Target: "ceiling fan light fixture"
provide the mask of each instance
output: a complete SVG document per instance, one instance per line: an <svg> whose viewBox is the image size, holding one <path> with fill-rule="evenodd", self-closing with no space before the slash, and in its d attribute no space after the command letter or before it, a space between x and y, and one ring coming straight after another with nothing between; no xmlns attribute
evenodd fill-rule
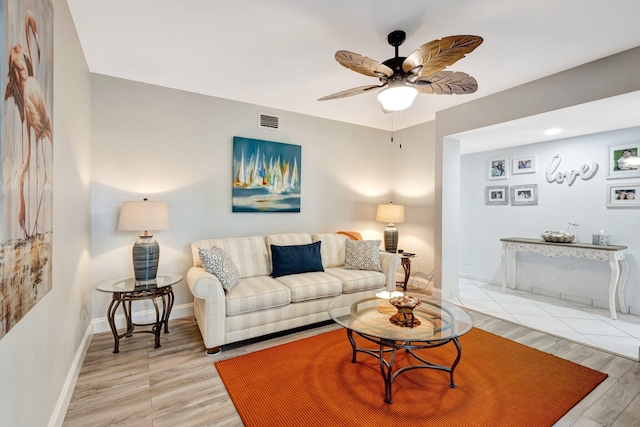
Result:
<svg viewBox="0 0 640 427"><path fill-rule="evenodd" d="M414 87L401 83L400 84L390 85L378 93L377 98L384 110L391 111L400 111L409 108L412 104L418 92Z"/></svg>

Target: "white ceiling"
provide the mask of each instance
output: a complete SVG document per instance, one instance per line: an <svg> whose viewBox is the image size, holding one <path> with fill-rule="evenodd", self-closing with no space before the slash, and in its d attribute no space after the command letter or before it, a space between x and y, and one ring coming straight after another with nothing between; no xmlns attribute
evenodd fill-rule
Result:
<svg viewBox="0 0 640 427"><path fill-rule="evenodd" d="M400 56L406 56L424 43L450 35L467 34L483 36L485 43L447 70L467 72L477 79L480 89L473 95L419 95L410 109L394 114L394 127L398 129L432 120L436 112L635 47L640 45L640 0L545 0L527 1L499 0L238 0L67 0L91 71L97 73L279 109L371 127L391 130L391 115L382 114L373 92L337 100L317 102L320 97L354 87L377 83L376 79L358 74L339 65L333 57L338 49L350 50L381 62L395 56L386 39L388 33L399 28L407 32L407 40L400 48ZM574 121L570 125L592 129L580 134L640 125L640 115L619 125L616 113L608 120L576 121L568 109L560 117ZM489 139L486 132L498 130L493 127L476 134L462 134L461 139L473 139L470 151L476 151ZM639 111L639 96L618 99L619 103L608 107ZM520 139L511 132L530 134L522 120L518 126L505 126L501 139ZM556 120L552 115L543 115L533 120L536 129Z"/></svg>

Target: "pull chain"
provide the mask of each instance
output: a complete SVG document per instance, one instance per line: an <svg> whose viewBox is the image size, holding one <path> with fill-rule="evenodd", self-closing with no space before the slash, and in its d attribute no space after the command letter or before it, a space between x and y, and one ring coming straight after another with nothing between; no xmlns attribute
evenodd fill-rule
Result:
<svg viewBox="0 0 640 427"><path fill-rule="evenodd" d="M396 114L392 112L391 117L391 141L393 144L394 140L394 114Z"/></svg>
<svg viewBox="0 0 640 427"><path fill-rule="evenodd" d="M391 141L393 144L394 140L394 120L395 112L393 112L391 118ZM400 141L399 146L400 150L402 148L402 144Z"/></svg>

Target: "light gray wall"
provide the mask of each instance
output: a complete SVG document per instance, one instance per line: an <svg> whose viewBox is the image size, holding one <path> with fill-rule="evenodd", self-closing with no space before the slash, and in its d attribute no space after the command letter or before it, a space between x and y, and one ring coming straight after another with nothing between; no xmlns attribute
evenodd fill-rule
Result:
<svg viewBox="0 0 640 427"><path fill-rule="evenodd" d="M503 280L500 259L500 238L507 237L540 238L540 234L546 230L566 230L569 222L581 224L571 229L576 235L576 241L591 243L593 234L603 229L612 236L612 244L628 246L627 255L631 273L627 281L626 296L635 313L640 313L640 275L638 275L640 255L640 229L635 225L640 214L640 208L606 208L606 185L640 181L638 178L606 180L608 144L640 140L640 127L622 130L466 155L461 157L460 201L460 272L499 283ZM606 303L610 270L609 263L569 258L549 258L539 255L519 253L518 258L518 285L526 288L537 287L544 291L582 297ZM525 185L538 184L539 195L538 206L485 205L484 190L487 185ZM492 158L507 156L511 158L535 155L537 162L536 173L511 175L505 180L487 180L487 162ZM582 164L598 163L598 173L589 181L578 177L570 187L567 183L548 182L545 173L548 162L555 154L561 154L560 171L578 170Z"/></svg>
<svg viewBox="0 0 640 427"><path fill-rule="evenodd" d="M90 276L89 237L90 200L89 193L90 169L90 80L83 54L65 0L54 0L54 109L53 113L54 175L53 219L54 223L53 252L53 286L51 291L13 328L0 341L0 426L44 426L64 413L66 402L57 402L63 389L70 385L65 383L83 338L90 324Z"/></svg>
<svg viewBox="0 0 640 427"><path fill-rule="evenodd" d="M432 216L424 214L433 206L432 154L433 138L432 125L421 125L396 135L404 140L403 149L390 142L389 132L242 103L99 75L92 75L92 285L111 278L132 276L131 247L138 233L116 231L121 201L148 199L168 202L172 229L155 233L161 248L159 272L185 274L192 262L189 243L204 238L261 235L286 232L332 232L340 230L359 230L365 238L381 238L385 225L375 222L377 204L391 201L407 203L407 223L399 225L400 243L415 252L421 252L420 261L426 269L432 268ZM300 213L231 213L231 157L233 136L239 136L302 145L302 196ZM92 319L104 319L111 296L93 292ZM258 111L280 116L282 131L259 129L257 125ZM185 307L193 301L185 282L176 287L176 307ZM139 302L133 312L149 311L152 305Z"/></svg>
<svg viewBox="0 0 640 427"><path fill-rule="evenodd" d="M421 272L429 275L434 269L434 247L434 186L435 122L431 121L395 132L393 145L395 164L391 179L393 184L394 202L405 206L405 224L395 224L399 232L399 248L419 255L411 261L412 273ZM412 286L426 286L423 280L416 279Z"/></svg>
<svg viewBox="0 0 640 427"><path fill-rule="evenodd" d="M458 295L458 280L459 256L457 243L451 244L452 238L457 237L460 188L455 172L459 167L459 142L448 135L488 126L613 96L640 90L640 81L637 77L637 71L640 67L640 47L580 66L539 80L442 111L436 114L435 208L435 248L436 286L440 287L446 297ZM598 84L603 81L611 83Z"/></svg>

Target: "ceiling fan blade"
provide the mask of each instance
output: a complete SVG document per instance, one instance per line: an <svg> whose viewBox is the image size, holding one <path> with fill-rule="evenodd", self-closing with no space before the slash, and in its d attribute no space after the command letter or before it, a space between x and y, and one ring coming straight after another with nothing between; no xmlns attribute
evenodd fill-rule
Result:
<svg viewBox="0 0 640 427"><path fill-rule="evenodd" d="M343 66L359 73L369 76L378 78L391 77L393 74L393 70L387 66L373 59L348 51L341 50L335 53L335 59Z"/></svg>
<svg viewBox="0 0 640 427"><path fill-rule="evenodd" d="M404 73L415 74L410 71L418 68L416 67L420 67L425 63L419 49L417 49L404 59L402 66Z"/></svg>
<svg viewBox="0 0 640 427"><path fill-rule="evenodd" d="M374 85L364 86L353 88L332 94L318 99L318 101L329 100L343 98L360 94L375 89L382 87L386 85L386 83L379 85Z"/></svg>
<svg viewBox="0 0 640 427"><path fill-rule="evenodd" d="M422 65L420 72L420 76L429 76L434 74L453 64L478 47L483 41L482 37L467 35L459 35L455 36L450 36L439 40L435 40L425 44L411 54L403 63L403 70L406 72L420 65ZM418 58L418 57L422 58L422 64Z"/></svg>
<svg viewBox="0 0 640 427"><path fill-rule="evenodd" d="M413 84L416 89L421 93L426 94L470 94L476 92L478 87L476 79L466 73L460 72L443 71L426 77L419 77Z"/></svg>

